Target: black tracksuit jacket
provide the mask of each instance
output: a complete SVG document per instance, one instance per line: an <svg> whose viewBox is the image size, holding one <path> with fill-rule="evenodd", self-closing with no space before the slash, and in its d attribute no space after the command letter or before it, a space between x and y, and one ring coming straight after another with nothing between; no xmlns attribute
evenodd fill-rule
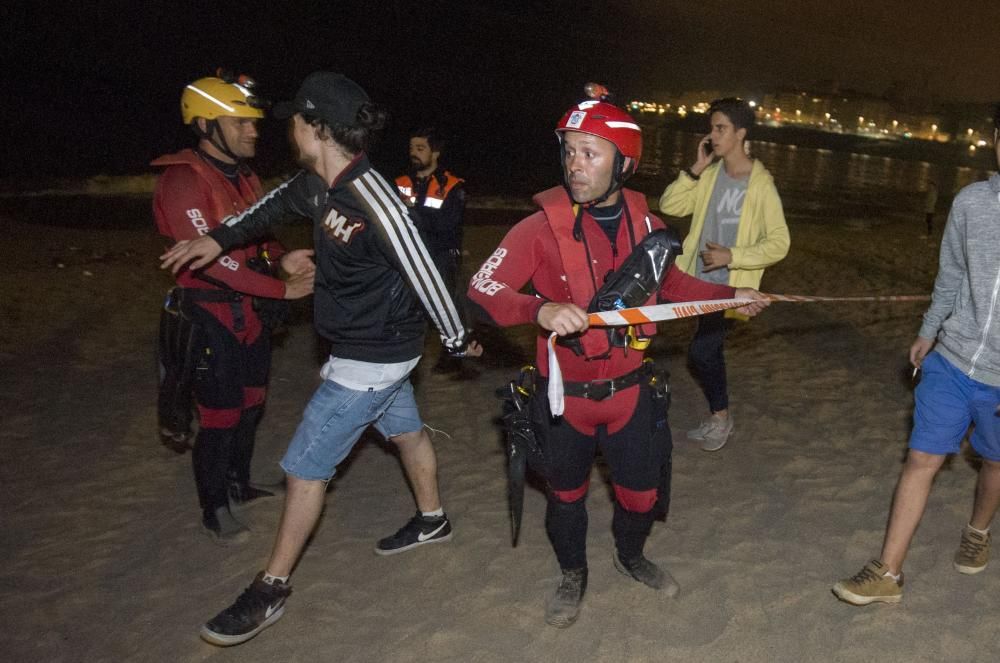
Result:
<svg viewBox="0 0 1000 663"><path fill-rule="evenodd" d="M315 326L320 334L331 341L332 356L376 363L393 363L411 360L422 353L425 324L422 307L436 327L446 348L457 351L464 347L467 333L456 307L393 184L372 169L365 153L359 154L329 188L319 176L303 170L238 216L228 218L210 234L225 250L265 236L273 224L291 217L309 217L313 222L317 270L314 299Z"/></svg>

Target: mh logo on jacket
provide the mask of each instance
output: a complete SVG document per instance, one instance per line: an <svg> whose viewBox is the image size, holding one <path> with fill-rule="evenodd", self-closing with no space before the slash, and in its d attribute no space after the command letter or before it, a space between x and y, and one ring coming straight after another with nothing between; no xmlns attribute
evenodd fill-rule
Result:
<svg viewBox="0 0 1000 663"><path fill-rule="evenodd" d="M329 213L323 221L324 231L328 238L346 245L350 243L355 232L362 230L365 224L363 220L359 219L349 219L339 214L335 209L331 209Z"/></svg>

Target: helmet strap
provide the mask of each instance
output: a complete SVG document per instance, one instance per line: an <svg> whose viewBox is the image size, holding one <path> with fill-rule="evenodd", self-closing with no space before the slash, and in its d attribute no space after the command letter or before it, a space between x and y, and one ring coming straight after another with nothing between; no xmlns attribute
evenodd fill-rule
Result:
<svg viewBox="0 0 1000 663"><path fill-rule="evenodd" d="M632 174L631 170L626 174L624 171L624 162L625 158L617 148L612 168L612 175L610 184L606 192L594 200L579 204L581 209L581 213L577 218L577 222L574 226L574 237L580 240L577 236L583 209L593 207L604 202L616 192L622 188L625 180ZM560 140L560 149L561 163L565 165L565 148L563 142ZM572 200L572 192L566 180L565 171L563 185Z"/></svg>
<svg viewBox="0 0 1000 663"><path fill-rule="evenodd" d="M206 140L214 146L221 153L238 164L242 163L243 159L234 154L226 142L225 137L216 119L206 120L206 128L203 132L197 121L193 122L191 126L200 139Z"/></svg>

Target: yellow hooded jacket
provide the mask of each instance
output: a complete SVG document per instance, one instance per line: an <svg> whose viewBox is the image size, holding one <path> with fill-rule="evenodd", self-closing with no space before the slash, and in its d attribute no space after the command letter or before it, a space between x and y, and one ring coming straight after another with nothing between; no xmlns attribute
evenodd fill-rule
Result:
<svg viewBox="0 0 1000 663"><path fill-rule="evenodd" d="M790 245L790 238L781 203L771 175L761 163L754 159L734 245L729 247L732 254L728 282L730 286L758 288L765 268L778 262L786 256ZM678 178L666 188L659 200L659 210L671 216L693 215L690 230L683 244L683 254L676 259L677 268L695 277L700 239L710 198L722 163L716 162L705 169L696 181L682 171Z"/></svg>

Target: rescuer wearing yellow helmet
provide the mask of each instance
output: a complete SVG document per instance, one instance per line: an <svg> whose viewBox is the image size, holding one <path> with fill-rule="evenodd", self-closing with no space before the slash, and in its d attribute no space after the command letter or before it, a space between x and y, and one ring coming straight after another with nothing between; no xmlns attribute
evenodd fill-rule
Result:
<svg viewBox="0 0 1000 663"><path fill-rule="evenodd" d="M161 372L159 407L160 431L166 445L183 454L190 434L192 391L199 415L199 429L192 448L193 469L205 531L221 544L240 543L248 538L248 528L231 513L230 505L241 505L272 494L250 484L250 468L256 426L264 405L270 361L270 331L277 323L284 300L311 294L314 268L308 251L285 252L278 242L265 241L231 250L200 271L181 270L161 315L159 353ZM164 169L157 182L153 205L158 232L172 242L200 237L220 225L227 216L243 212L262 197L260 180L244 161L256 154L257 121L264 117L263 104L252 92L252 80L224 75L197 79L185 87L181 97L182 118L198 135L198 146L158 158L151 163ZM278 260L288 279L278 279Z"/></svg>

